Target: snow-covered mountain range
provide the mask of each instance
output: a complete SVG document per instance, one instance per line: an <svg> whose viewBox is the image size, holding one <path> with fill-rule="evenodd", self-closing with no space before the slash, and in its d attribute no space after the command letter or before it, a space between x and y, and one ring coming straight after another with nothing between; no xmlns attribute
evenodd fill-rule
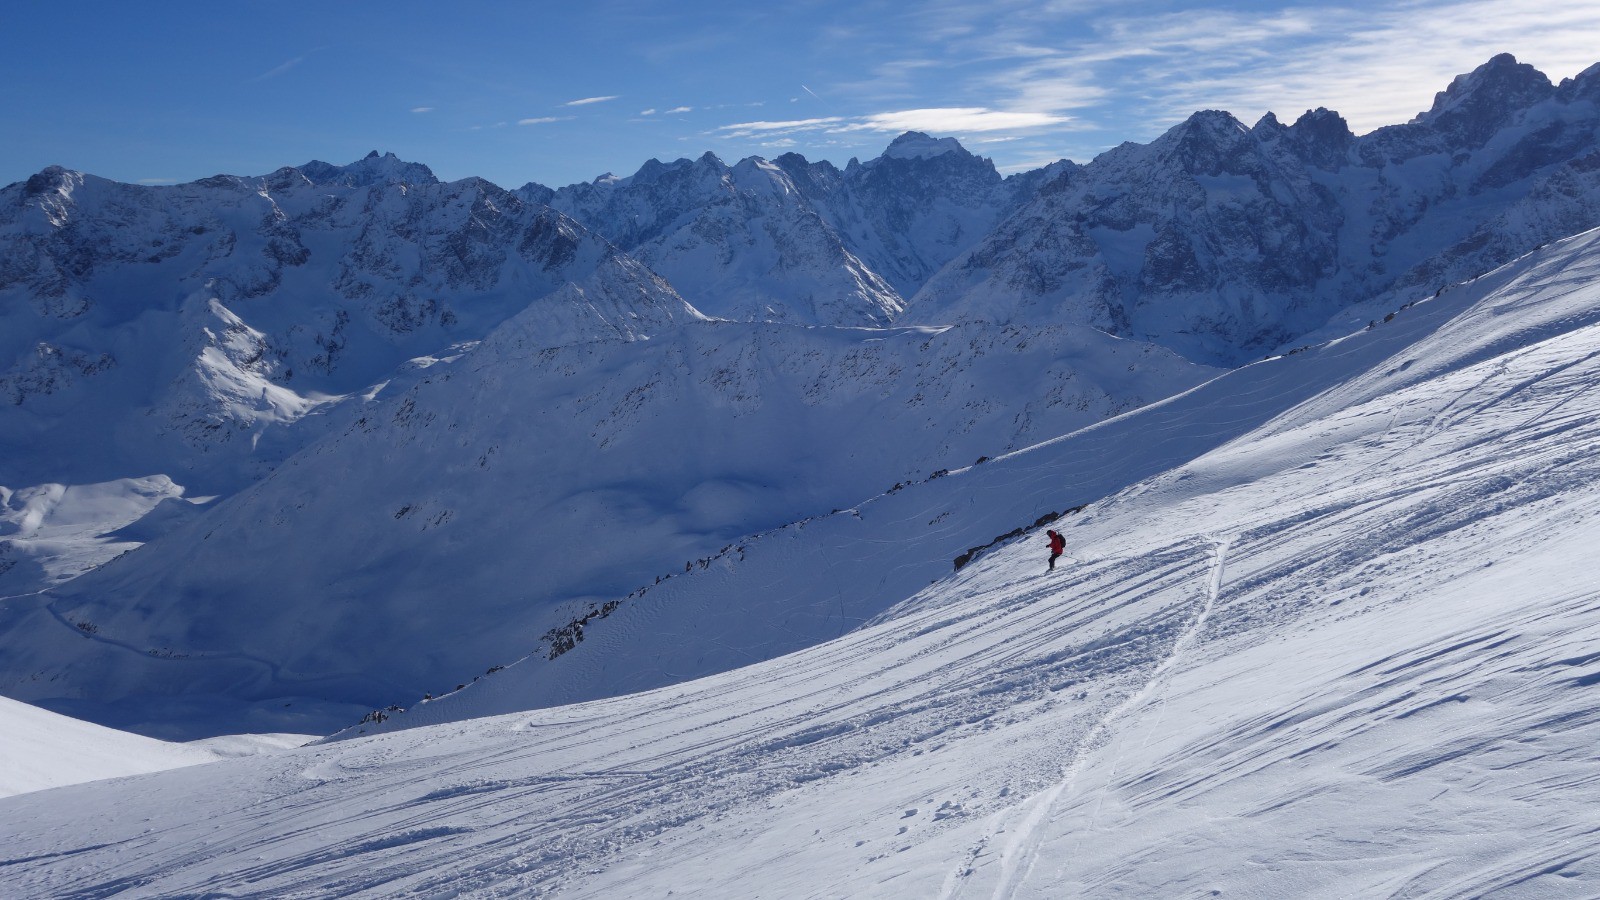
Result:
<svg viewBox="0 0 1600 900"><path fill-rule="evenodd" d="M1589 559L1600 520L1600 485L1592 458L1600 418L1600 231L1587 232L1415 303L1336 341L1233 370L1185 393L997 459L906 487L841 513L766 534L592 622L578 650L532 657L452 694L320 745L0 799L0 892L20 896L526 896L887 897L1236 896L1583 897L1597 894L1600 815L1594 802L1600 592ZM697 652L760 657L764 633L811 629L812 647L688 682ZM654 691L549 708L551 679L575 691L647 670L663 685ZM1015 522L1025 531L925 581L940 548ZM1052 503L1070 550L1062 569L1048 573L1033 510ZM867 625L818 635L861 614Z"/></svg>
<svg viewBox="0 0 1600 900"><path fill-rule="evenodd" d="M372 710L467 684L493 666L547 670L508 709L659 687L804 648L855 629L939 578L966 551L1184 463L1214 446L1157 402L1195 390L1226 413L1230 390L1277 397L1239 420L1254 425L1329 386L1312 378L1291 384L1246 361L1343 336L1559 238L1600 224L1600 65L1560 84L1504 55L1453 82L1416 120L1357 137L1327 109L1247 127L1222 111L1199 112L1154 142L1006 178L950 138L906 133L875 159L839 167L802 158L651 161L631 176L560 188L438 181L426 167L387 155L158 188L124 185L54 167L0 191L0 621L0 692L168 738L240 729L330 731ZM950 473L1072 433L1096 435L1094 467L1022 499L997 488L917 506ZM889 509L902 528L864 561L815 548L854 546L857 523ZM616 637L635 616L652 622L636 635L676 634L673 648ZM747 598L768 593L783 601L776 616Z"/></svg>
<svg viewBox="0 0 1600 900"><path fill-rule="evenodd" d="M1555 87L1540 73L1504 54L1456 80L1414 121L1355 137L1337 113L1311 110L1288 126L1270 114L1249 128L1224 111L1200 111L1149 145L1124 144L1081 167L1067 167L980 242L940 271L910 301L900 321L1074 321L1170 346L1200 361L1235 364L1290 344L1361 301L1381 297L1380 308L1487 270L1540 244L1600 224L1600 65Z"/></svg>

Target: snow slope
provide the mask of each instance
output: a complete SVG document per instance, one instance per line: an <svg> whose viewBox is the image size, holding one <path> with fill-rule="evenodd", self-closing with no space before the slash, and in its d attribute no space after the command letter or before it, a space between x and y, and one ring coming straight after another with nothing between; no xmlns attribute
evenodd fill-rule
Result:
<svg viewBox="0 0 1600 900"><path fill-rule="evenodd" d="M385 729L587 700L653 688L763 660L839 636L950 572L955 558L1047 516L1067 512L1188 462L1402 352L1478 302L1508 276L1502 272L1446 292L1347 339L1230 371L1192 390L1021 452L911 483L849 509L737 541L725 550L630 594L610 611L593 605L573 618L588 621L541 645L533 656L453 696L387 719ZM552 659L559 643L577 643Z"/></svg>
<svg viewBox="0 0 1600 900"><path fill-rule="evenodd" d="M0 608L0 673L11 696L166 738L238 730L239 705L292 721L251 720L249 730L335 729L375 707L408 703L541 648L546 633L762 529L843 507L894 485L1081 427L1189 387L1215 373L1160 350L1079 327L861 330L718 322L659 332L648 343L598 342L547 349L524 312L453 364L435 366L415 386L373 406L345 432L311 447L255 487L90 575ZM204 716L180 705L207 699L218 705ZM330 704L326 719L300 718ZM719 656L721 669L743 661Z"/></svg>
<svg viewBox="0 0 1600 900"><path fill-rule="evenodd" d="M0 696L0 731L6 736L0 743L0 797L89 781L138 774L214 761L220 756L203 748L174 744L117 731L46 711Z"/></svg>
<svg viewBox="0 0 1600 900"><path fill-rule="evenodd" d="M1047 575L1039 535L999 545L866 626L806 650L649 693L341 741L296 752L0 800L0 890L22 895L471 896L1057 897L1061 896L1582 897L1599 894L1600 808L1594 805L1600 593L1589 556L1600 531L1600 479L1592 461L1600 409L1600 235L1590 233L1544 251L1336 344L1221 377L1261 393L1194 391L1165 404L1194 457L1100 497L1065 522L1072 565ZM1061 493L1091 468L1075 451L1121 420L923 486L1009 509L1053 468ZM431 705L467 712L479 688ZM840 592L872 594L873 582L849 577ZM905 525L880 522L886 540ZM881 548L858 541L860 559Z"/></svg>
<svg viewBox="0 0 1600 900"><path fill-rule="evenodd" d="M0 486L0 597L33 592L71 579L108 561L199 513L200 505L181 498L185 490L164 476L88 485L47 484L16 490Z"/></svg>

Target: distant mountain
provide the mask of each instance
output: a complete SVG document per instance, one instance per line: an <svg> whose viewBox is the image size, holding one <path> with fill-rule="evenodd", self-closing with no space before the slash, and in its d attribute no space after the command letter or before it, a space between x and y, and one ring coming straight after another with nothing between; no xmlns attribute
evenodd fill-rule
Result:
<svg viewBox="0 0 1600 900"><path fill-rule="evenodd" d="M603 179L553 190L532 183L518 190L526 200L550 204L636 255L678 287L691 302L707 313L743 321L785 321L799 324L882 325L899 315L903 301L957 254L982 238L1016 204L1024 179L1003 180L990 161L970 154L954 139L909 132L894 140L881 157L862 163L854 160L842 171L826 161L812 163L791 152L771 161L753 157L730 167L709 152L696 160L650 161L631 177Z"/></svg>
<svg viewBox="0 0 1600 900"><path fill-rule="evenodd" d="M441 185L424 166L374 154L347 167L317 162L255 178L221 176L170 188L126 185L52 167L0 193L0 484L79 483L164 473L201 492L230 491L248 483L304 442L283 429L336 399L386 382L408 359L448 354L544 297L536 341L547 347L600 337L640 337L659 327L702 317L636 261L564 216L475 178ZM577 303L568 286L594 284Z"/></svg>
<svg viewBox="0 0 1600 900"><path fill-rule="evenodd" d="M1149 145L1126 144L1048 181L1023 207L929 281L909 302L901 322L1078 322L1172 347L1198 360L1233 365L1293 342L1356 301L1393 290L1412 297L1500 264L1544 242L1600 223L1598 65L1556 87L1534 69L1502 54L1454 83L1416 120L1356 138L1337 114L1319 108L1286 127L1270 114L1250 128L1223 111L1198 112Z"/></svg>
<svg viewBox="0 0 1600 900"><path fill-rule="evenodd" d="M749 159L730 167L709 152L698 159L663 163L652 160L629 178L609 178L548 193L531 184L520 190L525 197L540 198L610 239L671 281L690 301L709 314L741 321L776 321L813 325L882 326L900 311L902 299L876 272L849 250L783 169L762 159Z"/></svg>
<svg viewBox="0 0 1600 900"><path fill-rule="evenodd" d="M863 163L852 160L842 173L826 162L808 164L796 154L786 154L775 161L790 173L849 248L888 280L903 297L910 297L938 270L989 232L1016 205L1024 179L1003 180L989 160L972 155L953 138L936 138L910 131L893 140L881 156Z"/></svg>

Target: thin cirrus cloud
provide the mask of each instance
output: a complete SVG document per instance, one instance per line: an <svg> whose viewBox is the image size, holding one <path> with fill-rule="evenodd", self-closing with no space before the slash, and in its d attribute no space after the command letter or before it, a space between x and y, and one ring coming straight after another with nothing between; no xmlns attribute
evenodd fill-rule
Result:
<svg viewBox="0 0 1600 900"><path fill-rule="evenodd" d="M608 95L604 96L599 96L583 98L569 101L562 105L572 107L589 105L619 99L620 95Z"/></svg>
<svg viewBox="0 0 1600 900"><path fill-rule="evenodd" d="M1252 115L1273 109L1290 115L1323 105L1341 112L1357 132L1405 121L1430 106L1434 93L1446 87L1454 76L1471 70L1501 52L1510 52L1556 79L1572 75L1600 59L1595 38L1600 34L1600 7L1587 0L1547 0L1536 16L1497 0L1458 0L1446 3L1409 4L1372 10L1360 30L1334 30L1342 12L1334 8L1304 8L1250 33L1239 59L1258 59L1254 65L1211 65L1179 77L1165 76L1157 83L1169 88L1173 104L1184 106L1224 105ZM1297 40L1301 52L1265 56L1264 49L1288 38ZM1174 21L1178 33L1198 23ZM1229 57L1242 49L1235 43ZM1212 46L1223 37L1212 36Z"/></svg>
<svg viewBox="0 0 1600 900"><path fill-rule="evenodd" d="M841 80L827 85L828 108L854 103L857 108L819 118L731 124L712 132L723 138L768 141L794 139L819 145L826 136L909 130L961 135L965 138L1051 135L1050 146L996 143L1002 169L1015 170L1051 155L1087 159L1124 140L1147 140L1199 109L1226 109L1248 123L1270 110L1289 120L1304 110L1324 106L1340 112L1357 133L1409 120L1455 77L1506 51L1558 81L1600 61L1600 5L1590 0L1543 0L1538 15L1502 0L1407 0L1397 3L1351 0L1190 5L1144 0L1112 5L1084 0L995 0L990 9L952 0L931 0L896 19L895 41L877 44L864 71L840 67ZM953 93L941 73L960 69L961 105L926 103L928 97ZM864 106L899 112L848 115ZM822 99L804 85L798 99Z"/></svg>
<svg viewBox="0 0 1600 900"><path fill-rule="evenodd" d="M427 106L419 106L411 108L411 112L417 114L423 114L435 111L435 107Z"/></svg>
<svg viewBox="0 0 1600 900"><path fill-rule="evenodd" d="M1123 138L1137 137L1121 122L1165 127L1198 109L1227 109L1248 121L1270 110L1292 117L1303 110L1325 105L1343 114L1357 132L1406 121L1429 106L1436 91L1500 52L1510 52L1555 79L1575 73L1599 60L1600 6L1589 0L1546 0L1536 16L1501 0L1414 0L1362 9L1360 27L1351 28L1351 6L1318 4L1247 11L1206 8L1170 12L1074 11L1087 38L1050 42L1020 33L1015 24L998 24L967 43L993 65L981 83L989 94L1006 97L1016 107L1057 112L1073 108L1090 124L1123 130Z"/></svg>
<svg viewBox="0 0 1600 900"><path fill-rule="evenodd" d="M306 57L301 55L289 59L248 80L252 83L268 80L279 76L289 71L303 62Z"/></svg>
<svg viewBox="0 0 1600 900"><path fill-rule="evenodd" d="M904 110L857 116L834 116L782 121L754 121L721 126L717 131L730 138L770 138L809 132L840 134L855 132L884 132L923 131L937 133L976 133L1038 129L1063 125L1070 121L1069 117L1052 113L994 110L982 107L949 107Z"/></svg>
<svg viewBox="0 0 1600 900"><path fill-rule="evenodd" d="M575 117L569 116L548 116L546 117L537 117L525 118L517 120L517 124L526 126L531 125L538 125L571 120Z"/></svg>

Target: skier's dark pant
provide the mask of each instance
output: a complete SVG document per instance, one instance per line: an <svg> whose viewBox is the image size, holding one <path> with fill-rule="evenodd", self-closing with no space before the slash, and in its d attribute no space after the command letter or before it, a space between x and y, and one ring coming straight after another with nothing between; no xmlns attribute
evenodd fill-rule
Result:
<svg viewBox="0 0 1600 900"><path fill-rule="evenodd" d="M1061 552L1051 553L1049 560L1049 564L1048 568L1053 571L1057 560L1063 555Z"/></svg>

